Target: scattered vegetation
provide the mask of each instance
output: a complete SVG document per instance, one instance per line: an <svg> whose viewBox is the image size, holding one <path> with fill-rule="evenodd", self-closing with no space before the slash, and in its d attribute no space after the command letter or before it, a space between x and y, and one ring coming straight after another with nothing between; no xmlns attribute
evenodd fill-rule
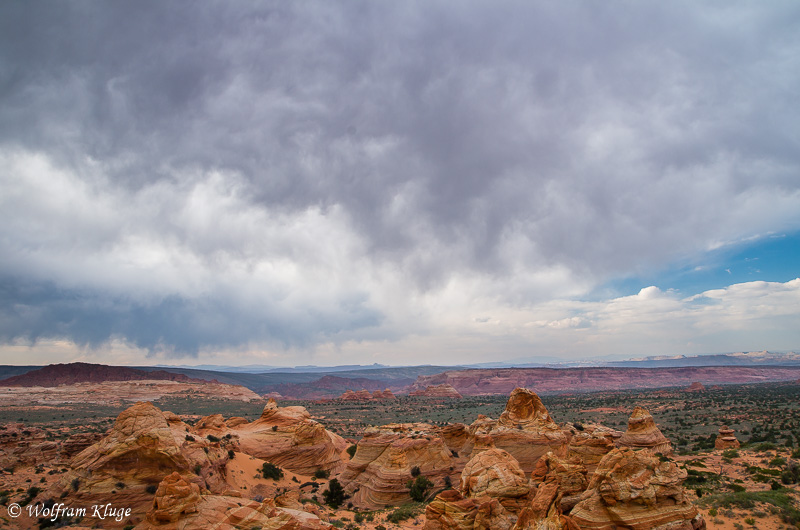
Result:
<svg viewBox="0 0 800 530"><path fill-rule="evenodd" d="M277 481L283 478L284 474L281 468L269 462L265 462L262 466L261 473L264 478L268 478Z"/></svg>

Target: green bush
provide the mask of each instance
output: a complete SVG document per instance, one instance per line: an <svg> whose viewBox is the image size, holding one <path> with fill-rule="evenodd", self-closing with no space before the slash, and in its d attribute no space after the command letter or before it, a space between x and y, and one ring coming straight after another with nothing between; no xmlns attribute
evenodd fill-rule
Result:
<svg viewBox="0 0 800 530"><path fill-rule="evenodd" d="M420 475L421 471L418 465L411 468L411 476L413 477L417 477Z"/></svg>
<svg viewBox="0 0 800 530"><path fill-rule="evenodd" d="M417 504L406 504L397 508L387 516L387 520L395 524L399 524L400 522L416 516L420 514L422 509L421 505Z"/></svg>
<svg viewBox="0 0 800 530"><path fill-rule="evenodd" d="M333 479L328 483L328 488L323 493L324 502L335 509L341 506L345 499L344 489L338 481L337 479Z"/></svg>
<svg viewBox="0 0 800 530"><path fill-rule="evenodd" d="M423 475L419 475L414 481L408 481L407 486L410 489L409 494L414 501L421 502L425 499L426 494L433 485L433 483Z"/></svg>
<svg viewBox="0 0 800 530"><path fill-rule="evenodd" d="M351 445L347 448L347 452L351 459L353 458L356 452L357 448L357 446L355 445Z"/></svg>
<svg viewBox="0 0 800 530"><path fill-rule="evenodd" d="M722 457L725 458L730 459L739 458L740 455L737 449L728 449L722 452Z"/></svg>
<svg viewBox="0 0 800 530"><path fill-rule="evenodd" d="M329 471L328 471L320 469L315 471L313 476L318 479L327 479L330 475Z"/></svg>
<svg viewBox="0 0 800 530"><path fill-rule="evenodd" d="M280 480L284 475L282 469L275 465L269 462L265 462L262 466L261 474L265 478L269 478L275 480Z"/></svg>

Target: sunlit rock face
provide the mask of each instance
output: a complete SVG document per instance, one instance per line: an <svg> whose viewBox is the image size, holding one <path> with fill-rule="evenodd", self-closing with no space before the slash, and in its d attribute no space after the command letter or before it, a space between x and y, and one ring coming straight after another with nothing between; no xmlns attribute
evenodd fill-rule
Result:
<svg viewBox="0 0 800 530"><path fill-rule="evenodd" d="M191 436L187 425L177 416L169 412L163 412L149 402L139 402L120 413L115 423L106 436L74 456L70 463L71 468L56 488L63 494L84 502L102 501L111 498L120 503L133 508L152 501L152 493L146 490L156 487L168 474L177 473L186 481L202 489L219 492L225 489L225 468L228 458L227 452L217 444Z"/></svg>
<svg viewBox="0 0 800 530"><path fill-rule="evenodd" d="M270 398L259 419L248 423L244 418L235 417L225 421L221 415L207 416L199 421L193 432L199 436L205 437L210 434L218 438L230 435L238 451L265 460L299 474L310 475L320 469L334 474L345 466L340 453L348 446L343 438L327 430L320 424L312 419L308 411L301 406L279 407L274 400Z"/></svg>
<svg viewBox="0 0 800 530"><path fill-rule="evenodd" d="M620 448L612 451L604 457L592 476L582 499L570 512L570 517L582 528L605 530L628 528L635 530L663 529L697 530L706 526L697 509L686 496L683 484L688 474L673 462L664 461L647 449L635 450Z"/></svg>
<svg viewBox="0 0 800 530"><path fill-rule="evenodd" d="M617 446L636 449L643 448L649 449L656 453L660 453L664 455L673 455L673 449L669 441L657 427L652 416L645 408L636 406L628 421L628 429L617 442Z"/></svg>

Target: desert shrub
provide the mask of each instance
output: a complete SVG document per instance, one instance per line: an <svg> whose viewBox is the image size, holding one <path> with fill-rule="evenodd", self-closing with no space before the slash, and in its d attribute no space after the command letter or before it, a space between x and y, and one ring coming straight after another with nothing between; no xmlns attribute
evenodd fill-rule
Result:
<svg viewBox="0 0 800 530"><path fill-rule="evenodd" d="M329 471L328 471L320 469L315 471L313 476L318 479L327 479L330 475Z"/></svg>
<svg viewBox="0 0 800 530"><path fill-rule="evenodd" d="M420 466L413 466L411 470L411 476L413 477L417 477L420 475L421 471L419 467Z"/></svg>
<svg viewBox="0 0 800 530"><path fill-rule="evenodd" d="M146 493L151 494L155 494L157 490L157 485L155 484L149 484L145 489Z"/></svg>
<svg viewBox="0 0 800 530"><path fill-rule="evenodd" d="M342 505L345 499L344 489L337 479L333 479L328 483L328 488L323 493L324 502L335 509Z"/></svg>
<svg viewBox="0 0 800 530"><path fill-rule="evenodd" d="M771 467L781 467L785 465L786 464L786 460L784 458L775 456L777 457L772 458L768 464Z"/></svg>
<svg viewBox="0 0 800 530"><path fill-rule="evenodd" d="M211 434L208 434L206 438L212 443L219 442L220 440L219 438Z"/></svg>
<svg viewBox="0 0 800 530"><path fill-rule="evenodd" d="M414 501L421 502L425 499L426 494L433 484L428 478L420 474L414 481L408 481L407 486L410 489L409 494Z"/></svg>
<svg viewBox="0 0 800 530"><path fill-rule="evenodd" d="M356 452L357 446L355 445L351 445L347 448L347 452L351 459L353 458Z"/></svg>
<svg viewBox="0 0 800 530"><path fill-rule="evenodd" d="M387 516L387 520L395 524L399 524L400 522L419 515L422 509L421 504L406 504L399 507L394 510Z"/></svg>
<svg viewBox="0 0 800 530"><path fill-rule="evenodd" d="M732 491L737 492L741 492L746 490L746 488L738 484L728 484L728 486Z"/></svg>
<svg viewBox="0 0 800 530"><path fill-rule="evenodd" d="M739 458L739 454L738 450L734 449L728 449L724 451L723 450L722 457L725 458L730 459Z"/></svg>
<svg viewBox="0 0 800 530"><path fill-rule="evenodd" d="M365 518L364 514L360 512L356 512L354 516L354 522L359 524L363 522L364 522Z"/></svg>
<svg viewBox="0 0 800 530"><path fill-rule="evenodd" d="M235 457L235 451L231 449L228 450L228 455L229 459L234 459Z"/></svg>
<svg viewBox="0 0 800 530"><path fill-rule="evenodd" d="M712 508L709 509L709 512L708 512L711 517L716 517L718 513L717 510L717 509L712 507Z"/></svg>
<svg viewBox="0 0 800 530"><path fill-rule="evenodd" d="M125 482L119 481L114 485L119 489L124 489L126 486Z"/></svg>
<svg viewBox="0 0 800 530"><path fill-rule="evenodd" d="M203 467L199 464L196 464L193 469L195 474L198 475L200 475L202 468Z"/></svg>
<svg viewBox="0 0 800 530"><path fill-rule="evenodd" d="M77 478L76 478L72 480L71 485L73 491L77 491L80 486L80 480Z"/></svg>
<svg viewBox="0 0 800 530"><path fill-rule="evenodd" d="M278 431L278 427L279 426L275 425L271 427L273 432L277 432Z"/></svg>
<svg viewBox="0 0 800 530"><path fill-rule="evenodd" d="M277 466L269 462L265 462L262 466L262 470L261 470L263 478L269 478L275 480L280 480L284 475L283 471Z"/></svg>
<svg viewBox="0 0 800 530"><path fill-rule="evenodd" d="M191 442L195 441L195 439L194 437L190 435L186 435L185 438L186 441L190 441Z"/></svg>

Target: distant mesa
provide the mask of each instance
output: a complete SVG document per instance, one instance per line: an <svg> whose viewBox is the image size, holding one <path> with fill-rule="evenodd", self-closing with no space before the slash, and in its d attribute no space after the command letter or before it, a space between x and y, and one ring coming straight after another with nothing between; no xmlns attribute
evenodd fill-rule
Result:
<svg viewBox="0 0 800 530"><path fill-rule="evenodd" d="M347 401L361 401L384 400L397 399L390 389L388 388L382 391L376 390L371 393L368 390L364 389L355 392L351 390L347 390L337 398L340 400Z"/></svg>
<svg viewBox="0 0 800 530"><path fill-rule="evenodd" d="M417 390L409 392L409 396L420 397L445 398L461 399L463 397L451 384L443 383L445 384L432 385L428 386L423 390Z"/></svg>
<svg viewBox="0 0 800 530"><path fill-rule="evenodd" d="M700 392L707 391L705 387L702 383L698 382L693 382L687 389L687 391L692 392Z"/></svg>
<svg viewBox="0 0 800 530"><path fill-rule="evenodd" d="M76 362L65 364L53 364L19 375L0 380L0 386L15 387L54 387L79 383L99 383L110 381L163 380L168 381L221 384L216 380L209 381L191 378L183 374L172 373L163 370L149 371L126 367Z"/></svg>
<svg viewBox="0 0 800 530"><path fill-rule="evenodd" d="M736 437L735 438L734 430L726 426L722 426L717 433L719 433L715 441L715 449L721 450L730 449L737 449L740 447L740 443Z"/></svg>
<svg viewBox="0 0 800 530"><path fill-rule="evenodd" d="M267 400L272 399L276 400L283 399L284 399L284 395L283 397L279 392L268 392L270 393L263 394L262 397Z"/></svg>

